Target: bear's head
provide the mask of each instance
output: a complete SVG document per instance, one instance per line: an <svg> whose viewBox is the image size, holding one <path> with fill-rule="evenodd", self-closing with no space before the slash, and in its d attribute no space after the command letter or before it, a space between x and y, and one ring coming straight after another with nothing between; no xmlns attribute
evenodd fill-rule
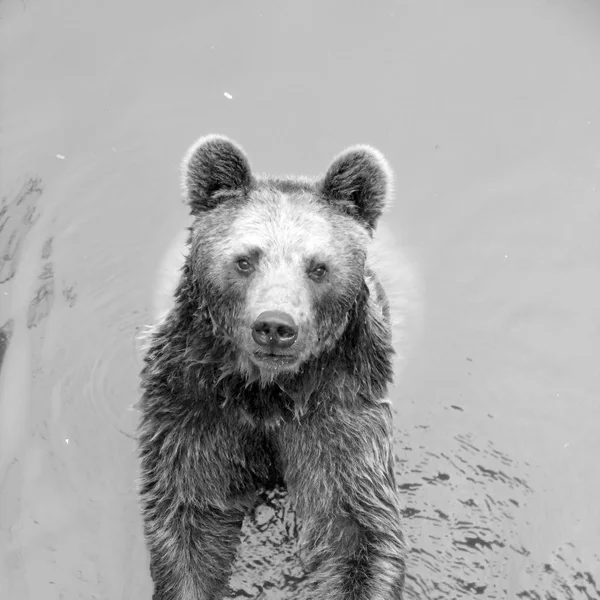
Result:
<svg viewBox="0 0 600 600"><path fill-rule="evenodd" d="M333 348L345 332L359 301L366 303L369 295L365 263L368 245L381 214L391 197L392 175L387 162L377 150L367 146L353 146L337 156L322 177L315 179L292 177L277 178L253 175L248 159L240 146L223 136L207 136L197 141L189 150L182 163L182 188L194 219L189 238L189 253L178 293L198 302L193 318L210 320L215 345L227 345L232 370L266 383L280 376L289 376L301 370L305 364Z"/></svg>

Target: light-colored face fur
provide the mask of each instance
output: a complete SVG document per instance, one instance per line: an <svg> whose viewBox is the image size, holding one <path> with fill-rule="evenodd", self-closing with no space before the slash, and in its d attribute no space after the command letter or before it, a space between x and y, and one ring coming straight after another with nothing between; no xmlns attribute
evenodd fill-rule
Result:
<svg viewBox="0 0 600 600"><path fill-rule="evenodd" d="M227 231L211 237L210 266L206 272L218 294L231 310L220 316L218 305L213 312L213 318L221 332L226 333L238 348L237 362L239 369L249 375L258 369L262 381L272 380L280 372L294 372L312 356L316 356L338 339L345 327L347 314L364 280L363 270L369 236L366 230L348 217L335 215L306 192L285 193L268 187L252 194L249 201L238 210ZM298 328L298 338L291 347L276 352L287 361L263 360L265 349L258 345L252 337L252 325L264 311L280 311L290 316ZM235 265L241 257L251 261L253 271L249 274L240 273ZM311 278L310 271L317 266L326 267L326 274L319 282ZM198 261L208 258L198 254ZM329 318L320 318L320 312Z"/></svg>

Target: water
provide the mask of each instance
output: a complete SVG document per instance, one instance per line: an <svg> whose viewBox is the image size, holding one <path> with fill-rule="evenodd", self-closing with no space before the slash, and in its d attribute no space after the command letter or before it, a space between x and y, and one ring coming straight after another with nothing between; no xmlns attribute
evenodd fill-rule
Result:
<svg viewBox="0 0 600 600"><path fill-rule="evenodd" d="M418 1L353 4L339 2L177 3L5 0L0 5L1 50L0 269L0 599L149 599L151 587L135 493L136 461L134 436L140 359L136 336L150 320L154 274L170 241L188 221L178 193L178 163L188 145L199 135L221 131L242 143L257 171L317 174L324 170L332 156L349 144L364 142L380 147L396 169L396 205L389 217L395 234L419 268L424 285L423 328L396 390L398 478L402 489L405 529L412 548L406 597L432 600L454 598L541 599L600 598L600 479L598 475L600 356L600 12L595 2L578 0L544 2L508 0L502 3ZM290 597L302 575L293 553L294 519L276 496L248 523L233 582L234 596Z"/></svg>

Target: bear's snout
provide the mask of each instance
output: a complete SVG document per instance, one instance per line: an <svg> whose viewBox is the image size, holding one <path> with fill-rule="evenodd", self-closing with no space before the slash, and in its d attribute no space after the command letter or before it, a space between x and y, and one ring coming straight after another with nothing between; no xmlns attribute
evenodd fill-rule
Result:
<svg viewBox="0 0 600 600"><path fill-rule="evenodd" d="M284 349L288 348L294 344L298 336L298 328L293 319L289 314L282 311L263 311L258 317L252 325L252 338L258 345L275 349Z"/></svg>

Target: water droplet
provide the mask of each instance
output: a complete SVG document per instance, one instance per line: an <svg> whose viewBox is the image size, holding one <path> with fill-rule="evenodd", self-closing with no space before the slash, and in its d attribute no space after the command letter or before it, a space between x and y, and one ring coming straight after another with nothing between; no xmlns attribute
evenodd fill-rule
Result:
<svg viewBox="0 0 600 600"><path fill-rule="evenodd" d="M229 99L232 99L232 95L227 92L224 92L224 96Z"/></svg>

